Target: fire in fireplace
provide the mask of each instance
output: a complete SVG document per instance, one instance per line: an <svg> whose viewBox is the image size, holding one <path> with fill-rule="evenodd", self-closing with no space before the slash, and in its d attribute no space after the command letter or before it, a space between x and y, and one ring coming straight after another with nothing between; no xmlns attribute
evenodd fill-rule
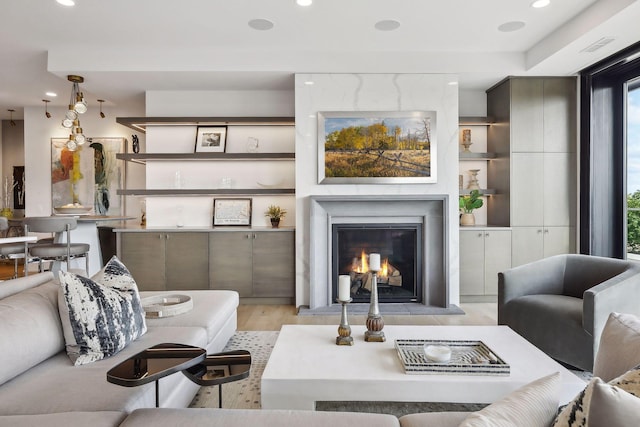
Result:
<svg viewBox="0 0 640 427"><path fill-rule="evenodd" d="M422 257L422 224L333 224L333 232L332 264L333 268L332 292L334 300L337 296L338 275L349 275L351 280L351 298L356 302L369 302L372 288L372 273L369 267L369 253L381 253L381 269L377 274L378 293L380 303L389 302L421 302L422 265L419 261Z"/></svg>

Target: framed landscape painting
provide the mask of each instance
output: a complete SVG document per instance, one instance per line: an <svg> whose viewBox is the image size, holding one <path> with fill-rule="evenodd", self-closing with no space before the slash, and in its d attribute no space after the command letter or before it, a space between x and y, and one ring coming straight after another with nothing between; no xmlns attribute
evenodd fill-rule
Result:
<svg viewBox="0 0 640 427"><path fill-rule="evenodd" d="M436 133L436 111L414 111L412 112L318 112L318 182L335 184L424 183L436 183L436 169L437 150Z"/></svg>

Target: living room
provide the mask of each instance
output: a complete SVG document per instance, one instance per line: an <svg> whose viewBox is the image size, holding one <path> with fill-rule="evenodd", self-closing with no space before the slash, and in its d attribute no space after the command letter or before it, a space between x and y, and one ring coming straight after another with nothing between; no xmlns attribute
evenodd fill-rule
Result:
<svg viewBox="0 0 640 427"><path fill-rule="evenodd" d="M193 28L181 23L181 43L154 33L166 48L146 46L154 28L172 28L160 9L153 26L138 17L150 14L100 12L111 19L95 40L69 48L47 39L59 37L49 24L35 32L32 43L19 58L31 57L30 75L5 68L2 74L17 90L2 98L2 177L13 174L13 167L23 166L26 186L25 209L12 208L16 217L50 216L57 207L52 198L51 138L67 140L69 131L58 124L68 110L69 74L83 76L80 87L89 101L89 112L81 117L84 132L90 138L124 138L128 160L122 158L121 210L113 213L128 219L114 224L117 252L139 283L141 291L231 289L240 292L239 329L260 329L265 311L272 314L265 324L328 323L338 327L341 305L336 303L339 275L332 264L332 224L416 224L417 235L425 237L419 246L414 301L381 301L380 309L389 323L497 323L498 272L557 254L584 253L626 259L625 193L619 182L624 178L611 172L625 157L619 157L614 144L600 146L585 158L591 139L584 136L601 135L600 122L585 130L584 83L596 73L588 68L608 57L624 51L632 63L634 52L625 50L639 39L631 24L640 10L635 1L594 1L550 6L531 12L530 1L515 6L496 0L495 8L478 11L476 5L419 6L424 16L441 15L449 20L448 36L439 41L420 31L416 16L409 6L344 5L346 16L361 16L372 28L349 38L345 33L292 36L326 19L336 10L314 3L306 9L292 1L269 8L253 3L243 14L234 5L203 6L211 14L218 8L242 23L243 31L210 44L192 34ZM389 123L395 113L433 113L431 182L416 179L364 182L359 178L331 182L323 173L325 154L320 131L332 113L377 114ZM556 82L569 82L563 90L564 103L547 108L538 121L516 125L518 110L515 97L499 95L505 87L515 92L520 81L531 83L528 99L556 96ZM198 127L226 128L226 154L236 157L221 162L214 155L193 162ZM250 199L251 216L244 227L215 226L215 199ZM476 226L460 227L458 195L468 193L471 170L478 170L483 206L475 210ZM98 12L78 2L76 9L47 4L36 15L41 20L48 14L64 22L95 22ZM164 268L152 243L135 243L150 233L182 235L188 238L172 249L182 257L166 256ZM235 251L230 235L251 239L256 249L261 238L283 238L247 256ZM544 138L556 141L564 134L566 147L516 148L507 139ZM471 129L471 153L497 155L479 160L463 160L462 129ZM287 211L278 229L272 229L264 212L274 203ZM363 324L369 303L350 304L350 319ZM6 15L9 21L21 21L32 12L20 5ZM534 152L550 160L542 169L520 154ZM614 33L613 29L624 29L594 52L579 52ZM288 244L286 260L274 273L274 254ZM106 40L126 26L130 43ZM509 123L521 138L499 135ZM515 104L508 119L499 116L501 107ZM266 267L246 266L246 259L265 260ZM616 166L610 169L595 160L605 155ZM263 154L288 154L275 160L258 159ZM274 286L267 273L286 283L286 288ZM601 209L604 200L616 199L610 210ZM542 181L539 193L531 194L532 183ZM474 14L491 15L479 26ZM175 158L155 160L148 156L169 154ZM44 90L56 90L58 99L49 99ZM549 131L554 122L561 122L564 130ZM499 243L491 243L493 235L508 236ZM463 43L455 45L456 33L467 37ZM239 278L247 269L255 269L250 278ZM461 319L447 312L467 312ZM162 270L161 288L155 274ZM481 43L497 43L489 50ZM247 153L255 161L239 159Z"/></svg>

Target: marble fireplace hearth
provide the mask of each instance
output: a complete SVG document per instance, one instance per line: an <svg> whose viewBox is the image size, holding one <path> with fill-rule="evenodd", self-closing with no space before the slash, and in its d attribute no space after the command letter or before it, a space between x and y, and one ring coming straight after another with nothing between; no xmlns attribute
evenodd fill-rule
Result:
<svg viewBox="0 0 640 427"><path fill-rule="evenodd" d="M399 224L406 223L421 224L423 244L423 252L418 262L422 263L422 281L416 285L421 286L422 301L418 302L392 303L379 304L382 314L464 314L460 308L449 303L448 250L449 239L447 214L449 199L449 195L399 195L363 196L310 196L310 257L309 261L310 281L310 305L308 309L301 309L299 314L324 314L339 313L340 306L332 301L332 227L336 224ZM350 304L350 314L367 314L368 303Z"/></svg>

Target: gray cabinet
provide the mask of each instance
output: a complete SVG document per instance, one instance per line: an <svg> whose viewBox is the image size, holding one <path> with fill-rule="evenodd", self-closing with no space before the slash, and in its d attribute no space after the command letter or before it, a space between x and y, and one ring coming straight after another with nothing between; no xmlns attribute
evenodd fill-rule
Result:
<svg viewBox="0 0 640 427"><path fill-rule="evenodd" d="M208 289L208 242L206 233L176 232L143 232L141 233L120 233L120 258L130 271L137 283L140 290L150 291L155 290L173 290Z"/></svg>
<svg viewBox="0 0 640 427"><path fill-rule="evenodd" d="M497 295L498 272L503 271L511 267L511 230L506 230L488 229L469 229L460 231L460 296L492 296Z"/></svg>
<svg viewBox="0 0 640 427"><path fill-rule="evenodd" d="M254 231L248 230L210 233L210 253L209 266L210 288L215 289L230 289L238 291L241 297L250 298L294 298L295 274L294 261L295 245L293 231Z"/></svg>

